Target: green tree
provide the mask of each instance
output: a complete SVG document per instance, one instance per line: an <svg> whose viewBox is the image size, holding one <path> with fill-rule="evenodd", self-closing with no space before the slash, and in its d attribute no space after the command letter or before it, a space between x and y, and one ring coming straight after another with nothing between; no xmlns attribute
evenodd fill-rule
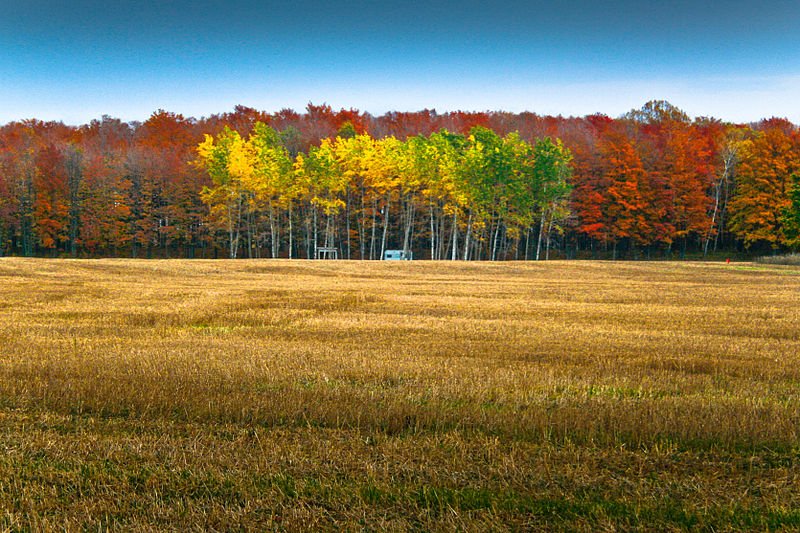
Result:
<svg viewBox="0 0 800 533"><path fill-rule="evenodd" d="M787 246L796 251L800 248L800 173L795 173L792 177L792 185L789 191L789 197L790 203L784 210L782 221Z"/></svg>
<svg viewBox="0 0 800 533"><path fill-rule="evenodd" d="M422 186L422 197L428 200L431 234L431 259L443 259L458 241L458 216L465 202L463 193L459 187L459 172L463 165L466 140L464 136L442 130L432 134L424 141L420 140L415 142L415 160L420 169L419 173ZM449 230L447 224L452 218L452 224ZM455 250L450 257L455 260Z"/></svg>
<svg viewBox="0 0 800 533"><path fill-rule="evenodd" d="M292 170L292 161L287 150L284 146L280 134L270 127L257 121L248 140L249 152L252 156L253 172L247 175L248 180L245 184L246 188L253 192L252 200L254 210L259 211L265 209L268 216L271 257L275 258L279 256L280 240L280 214L283 209L288 210L294 196L292 188L293 175ZM257 218L253 223L258 223Z"/></svg>
<svg viewBox="0 0 800 533"><path fill-rule="evenodd" d="M559 232L563 231L563 222L569 214L568 200L571 189L569 182L572 172L571 164L572 160L572 155L559 138L553 141L549 136L536 141L532 152L533 164L530 172L534 189L532 195L536 206L539 211L539 228L537 241L536 260L540 259L543 237L546 237L546 255L549 255L550 237L554 231Z"/></svg>

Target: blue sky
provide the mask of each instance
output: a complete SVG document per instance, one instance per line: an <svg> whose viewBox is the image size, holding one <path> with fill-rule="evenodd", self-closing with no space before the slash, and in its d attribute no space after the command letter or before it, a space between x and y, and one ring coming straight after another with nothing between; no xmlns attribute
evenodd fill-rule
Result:
<svg viewBox="0 0 800 533"><path fill-rule="evenodd" d="M693 115L711 115L734 122L782 115L800 124L800 4L799 0L751 1L549 1L473 2L468 0L419 2L213 1L0 0L0 122L33 117L76 124L107 114L127 120L144 120L158 107L196 117L229 110L238 103L273 112L287 106L301 111L309 101L340 107L355 107L378 115L389 110L500 110L575 115L603 112L614 117L651 99L666 99Z"/></svg>

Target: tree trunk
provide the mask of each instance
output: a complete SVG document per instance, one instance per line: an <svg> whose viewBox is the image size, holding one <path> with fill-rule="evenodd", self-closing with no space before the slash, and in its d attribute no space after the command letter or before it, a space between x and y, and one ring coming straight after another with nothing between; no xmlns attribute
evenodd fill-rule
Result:
<svg viewBox="0 0 800 533"><path fill-rule="evenodd" d="M553 223L553 217L550 217L550 218L547 231L547 237L545 247L546 245L545 252L545 260L549 260L549 255L551 240L550 236L551 236L552 229Z"/></svg>
<svg viewBox="0 0 800 533"><path fill-rule="evenodd" d="M715 185L715 199L710 226L705 238L704 247L704 258L707 256L712 234L713 234L720 202L723 182L727 180L728 171L728 161L726 159L722 175Z"/></svg>
<svg viewBox="0 0 800 533"><path fill-rule="evenodd" d="M415 204L412 198L408 198L406 202L404 235L403 242L403 249L406 254L411 246L411 237L414 225L415 211Z"/></svg>
<svg viewBox="0 0 800 533"><path fill-rule="evenodd" d="M306 209L305 215L303 218L306 230L305 246L306 248L306 259L312 259L311 251L312 239L312 231L310 225L310 220Z"/></svg>
<svg viewBox="0 0 800 533"><path fill-rule="evenodd" d="M431 253L430 257L432 261L436 259L435 252L435 225L433 205L432 201L429 201L430 217L430 249Z"/></svg>
<svg viewBox="0 0 800 533"><path fill-rule="evenodd" d="M242 215L242 197L239 196L234 205L228 205L229 236L230 258L234 259L237 257L239 244Z"/></svg>
<svg viewBox="0 0 800 533"><path fill-rule="evenodd" d="M348 188L345 208L346 230L347 260L351 259L351 252L350 217L350 207L351 203L350 194L350 189Z"/></svg>
<svg viewBox="0 0 800 533"><path fill-rule="evenodd" d="M272 259L276 258L276 226L274 208L271 201L269 207L270 240L270 255Z"/></svg>
<svg viewBox="0 0 800 533"><path fill-rule="evenodd" d="M377 202L377 198L373 197L372 222L371 231L370 252L369 259L372 260L374 259L374 255L376 234L376 224Z"/></svg>
<svg viewBox="0 0 800 533"><path fill-rule="evenodd" d="M452 250L451 261L455 261L457 257L457 241L458 237L457 222L457 213L458 212L454 213L452 233Z"/></svg>
<svg viewBox="0 0 800 533"><path fill-rule="evenodd" d="M360 211L358 217L359 251L359 259L364 261L366 252L366 242L365 238L366 234L364 217L365 211L364 190L362 186L360 190Z"/></svg>
<svg viewBox="0 0 800 533"><path fill-rule="evenodd" d="M469 251L470 241L472 229L472 224L473 214L471 210L468 218L468 222L466 235L465 240L465 246L463 258L464 261L467 261L469 257Z"/></svg>
<svg viewBox="0 0 800 533"><path fill-rule="evenodd" d="M491 260L495 261L497 257L496 252L497 254L497 249L499 233L500 232L501 220L498 218L493 237L492 241L492 245Z"/></svg>
<svg viewBox="0 0 800 533"><path fill-rule="evenodd" d="M531 227L528 227L526 231L525 248L525 252L524 257L525 261L529 260L529 245L530 239Z"/></svg>
<svg viewBox="0 0 800 533"><path fill-rule="evenodd" d="M387 236L388 232L389 212L391 196L391 193L387 193L386 203L384 213L383 232L381 244L381 250L380 259L383 259L386 248Z"/></svg>
<svg viewBox="0 0 800 533"><path fill-rule="evenodd" d="M313 238L313 249L314 257L316 260L316 256L318 245L318 238L317 231L318 233L317 212L317 208L315 205L312 209Z"/></svg>
<svg viewBox="0 0 800 533"><path fill-rule="evenodd" d="M245 217L246 222L247 234L247 255L249 259L253 259L253 252L252 254L253 246L254 223L253 218L253 209L251 205L251 201L249 198Z"/></svg>
<svg viewBox="0 0 800 533"><path fill-rule="evenodd" d="M543 234L546 215L546 210L543 210L541 217L538 235L537 241L537 245L535 258L536 262L540 260L540 255L542 239Z"/></svg>
<svg viewBox="0 0 800 533"><path fill-rule="evenodd" d="M293 253L293 237L292 214L292 204L293 203L289 202L288 207L288 259L292 259Z"/></svg>
<svg viewBox="0 0 800 533"><path fill-rule="evenodd" d="M450 244L450 240L452 240L452 233L451 235L451 239L446 242L444 238L445 234L446 226L446 220L443 212L439 218L439 224L437 240L437 259L444 259Z"/></svg>

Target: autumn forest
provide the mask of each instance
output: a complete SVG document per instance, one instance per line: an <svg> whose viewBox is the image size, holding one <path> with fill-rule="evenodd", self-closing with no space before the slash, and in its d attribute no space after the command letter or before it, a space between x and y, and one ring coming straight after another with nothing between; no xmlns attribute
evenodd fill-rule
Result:
<svg viewBox="0 0 800 533"><path fill-rule="evenodd" d="M504 260L569 258L650 259L774 253L800 248L800 130L787 120L774 118L747 125L690 117L667 102L655 101L616 119L601 115L565 118L524 113L393 112L380 116L310 104L302 114L287 109L271 114L238 105L233 112L197 119L159 110L142 124L106 117L78 127L29 119L0 126L0 255L63 257L261 257L312 258L320 248L335 249L341 259L380 259L388 249L411 251L415 259Z"/></svg>

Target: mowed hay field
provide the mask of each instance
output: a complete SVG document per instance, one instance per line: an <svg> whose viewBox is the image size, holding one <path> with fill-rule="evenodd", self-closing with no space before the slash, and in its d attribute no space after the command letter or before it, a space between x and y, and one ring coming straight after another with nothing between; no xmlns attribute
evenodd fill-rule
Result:
<svg viewBox="0 0 800 533"><path fill-rule="evenodd" d="M0 264L0 529L239 530L561 530L800 529L800 269L747 264L564 262L487 264L417 262L41 260L1 259Z"/></svg>

